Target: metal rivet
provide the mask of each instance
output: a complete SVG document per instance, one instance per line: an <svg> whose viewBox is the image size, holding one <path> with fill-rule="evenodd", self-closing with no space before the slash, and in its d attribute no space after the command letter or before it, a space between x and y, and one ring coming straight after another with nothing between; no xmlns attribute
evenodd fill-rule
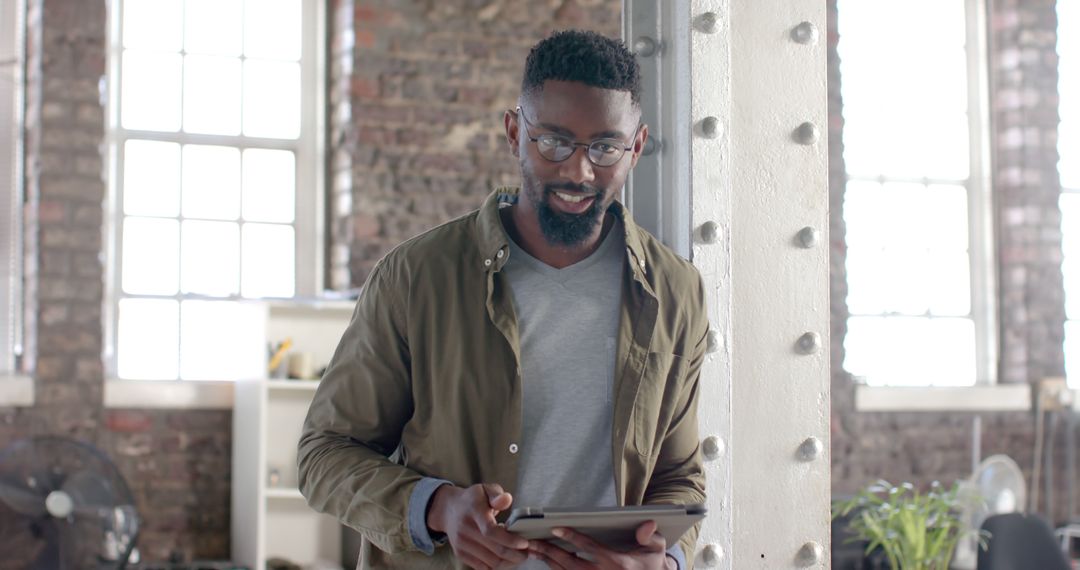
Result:
<svg viewBox="0 0 1080 570"><path fill-rule="evenodd" d="M700 553L701 559L704 566L709 568L717 566L723 558L723 550L721 546L715 543L711 543L703 547Z"/></svg>
<svg viewBox="0 0 1080 570"><path fill-rule="evenodd" d="M644 146L642 150L642 154L647 156L651 155L660 150L661 146L660 141L655 138L650 134L646 139Z"/></svg>
<svg viewBox="0 0 1080 570"><path fill-rule="evenodd" d="M515 454L518 452L519 448L517 444L512 442L509 446L509 451L511 454Z"/></svg>
<svg viewBox="0 0 1080 570"><path fill-rule="evenodd" d="M810 122L805 122L796 129L793 134L793 139L800 144L809 145L816 143L819 138L819 130L817 126Z"/></svg>
<svg viewBox="0 0 1080 570"><path fill-rule="evenodd" d="M711 244L716 243L719 239L720 229L718 224L713 221L706 221L698 227L697 232L698 237L701 242L707 244Z"/></svg>
<svg viewBox="0 0 1080 570"><path fill-rule="evenodd" d="M694 24L695 28L704 33L710 34L715 33L718 29L718 17L716 13L712 12L706 12L695 18Z"/></svg>
<svg viewBox="0 0 1080 570"><path fill-rule="evenodd" d="M796 562L799 566L806 567L815 565L821 563L824 555L824 550L822 546L816 542L811 541L804 544L800 549L796 557Z"/></svg>
<svg viewBox="0 0 1080 570"><path fill-rule="evenodd" d="M500 259L503 258L505 253L504 250L501 249L497 252L496 257Z"/></svg>
<svg viewBox="0 0 1080 570"><path fill-rule="evenodd" d="M817 352L821 347L821 338L819 334L815 332L807 332L799 337L796 344L796 348L800 353L809 355Z"/></svg>
<svg viewBox="0 0 1080 570"><path fill-rule="evenodd" d="M492 262L492 260L490 259L485 259L484 262L485 267L487 267L491 266Z"/></svg>
<svg viewBox="0 0 1080 570"><path fill-rule="evenodd" d="M634 42L633 47L635 54L641 57L648 57L654 55L658 50L658 44L653 38L646 36L639 36Z"/></svg>
<svg viewBox="0 0 1080 570"><path fill-rule="evenodd" d="M720 131L721 129L719 119L714 116L708 116L697 123L697 130L700 136L710 139L714 139L720 136Z"/></svg>
<svg viewBox="0 0 1080 570"><path fill-rule="evenodd" d="M797 237L798 243L805 248L811 248L817 245L819 241L820 235L818 231L811 227L804 227L798 232Z"/></svg>
<svg viewBox="0 0 1080 570"><path fill-rule="evenodd" d="M705 438L702 442L702 452L707 460L714 460L720 457L725 452L725 445L723 440L717 436L713 435Z"/></svg>
<svg viewBox="0 0 1080 570"><path fill-rule="evenodd" d="M710 329L707 334L707 353L714 353L722 348L724 340L720 332L714 329Z"/></svg>
<svg viewBox="0 0 1080 570"><path fill-rule="evenodd" d="M816 44L819 37L819 33L817 28L813 23L804 21L796 26L791 30L791 38L797 43L809 45Z"/></svg>
<svg viewBox="0 0 1080 570"><path fill-rule="evenodd" d="M811 461L820 457L824 450L824 446L821 440L816 437L812 436L802 442L799 447L797 453L798 458L803 461Z"/></svg>

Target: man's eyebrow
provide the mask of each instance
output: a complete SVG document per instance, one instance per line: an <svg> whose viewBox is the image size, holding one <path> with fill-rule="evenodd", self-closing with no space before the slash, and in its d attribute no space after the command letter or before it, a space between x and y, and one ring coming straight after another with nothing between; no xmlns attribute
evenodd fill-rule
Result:
<svg viewBox="0 0 1080 570"><path fill-rule="evenodd" d="M539 122L535 125L551 132L571 138L575 137L574 133L564 127L548 123ZM627 136L619 130L606 130L591 135L590 140L613 138L618 139L623 139Z"/></svg>

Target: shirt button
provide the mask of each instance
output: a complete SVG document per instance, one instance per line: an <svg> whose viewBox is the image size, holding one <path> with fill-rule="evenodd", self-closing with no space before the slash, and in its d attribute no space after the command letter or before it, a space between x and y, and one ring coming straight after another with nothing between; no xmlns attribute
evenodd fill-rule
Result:
<svg viewBox="0 0 1080 570"><path fill-rule="evenodd" d="M641 259L643 260L639 260L639 266L643 269L645 268L646 264L645 260Z"/></svg>
<svg viewBox="0 0 1080 570"><path fill-rule="evenodd" d="M502 259L500 258L504 257L504 250L500 249L497 253L496 257Z"/></svg>
<svg viewBox="0 0 1080 570"><path fill-rule="evenodd" d="M517 453L519 449L518 445L515 443L511 443L509 446L509 452L512 454L517 454Z"/></svg>
<svg viewBox="0 0 1080 570"><path fill-rule="evenodd" d="M490 267L492 263L492 260L490 259L485 259L484 262L484 266L486 267Z"/></svg>

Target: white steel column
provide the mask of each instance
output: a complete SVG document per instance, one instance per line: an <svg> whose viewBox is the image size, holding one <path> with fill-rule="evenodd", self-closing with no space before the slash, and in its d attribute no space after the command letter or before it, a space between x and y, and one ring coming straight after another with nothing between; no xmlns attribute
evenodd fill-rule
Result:
<svg viewBox="0 0 1080 570"><path fill-rule="evenodd" d="M626 194L638 220L685 256L681 235L691 239L690 254L705 279L712 329L709 354L702 373L700 421L708 478L708 514L694 558L699 568L761 568L828 567L830 506L829 429L830 413L826 113L825 5L807 0L692 0L686 1L624 0L624 39L639 55L644 75L646 119L660 136L659 153L643 157Z"/></svg>

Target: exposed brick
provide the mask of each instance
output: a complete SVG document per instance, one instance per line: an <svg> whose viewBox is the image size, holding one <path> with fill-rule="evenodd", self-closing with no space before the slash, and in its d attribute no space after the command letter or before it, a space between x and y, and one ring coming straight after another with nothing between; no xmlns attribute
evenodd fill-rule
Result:
<svg viewBox="0 0 1080 570"><path fill-rule="evenodd" d="M110 431L116 433L140 433L149 431L154 425L153 419L151 413L143 411L125 410L110 410L105 416L105 427Z"/></svg>

